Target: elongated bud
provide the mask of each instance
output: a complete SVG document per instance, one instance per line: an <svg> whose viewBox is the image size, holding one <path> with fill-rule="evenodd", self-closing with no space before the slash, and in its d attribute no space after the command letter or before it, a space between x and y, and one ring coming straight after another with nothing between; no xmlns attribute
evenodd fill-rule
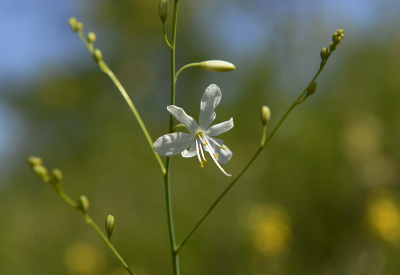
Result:
<svg viewBox="0 0 400 275"><path fill-rule="evenodd" d="M160 18L164 23L166 19L167 19L169 7L169 1L167 0L160 0L159 7L159 14Z"/></svg>
<svg viewBox="0 0 400 275"><path fill-rule="evenodd" d="M314 94L316 92L317 88L317 84L316 82L312 82L312 84L311 82L307 88L307 94L308 96Z"/></svg>
<svg viewBox="0 0 400 275"><path fill-rule="evenodd" d="M206 70L216 72L222 72L231 71L236 69L235 65L229 62L220 60L207 60L209 61L205 61L201 62L201 67Z"/></svg>
<svg viewBox="0 0 400 275"><path fill-rule="evenodd" d="M108 236L109 239L111 239L111 237L114 231L115 227L115 221L114 216L110 215L108 215L105 222L105 226L106 232Z"/></svg>
<svg viewBox="0 0 400 275"><path fill-rule="evenodd" d="M32 170L34 174L35 174L41 178L45 180L48 179L48 172L47 168L40 164L39 165L35 165Z"/></svg>
<svg viewBox="0 0 400 275"><path fill-rule="evenodd" d="M77 209L81 211L81 212L85 214L87 211L89 207L89 201L87 197L83 195L81 196L80 196L77 202Z"/></svg>
<svg viewBox="0 0 400 275"><path fill-rule="evenodd" d="M264 105L263 107L262 105L261 114L261 120L263 125L265 125L269 122L271 115L270 108L268 106Z"/></svg>
<svg viewBox="0 0 400 275"><path fill-rule="evenodd" d="M97 63L102 60L102 54L100 50L99 49L95 49L93 53L93 57L94 59Z"/></svg>
<svg viewBox="0 0 400 275"><path fill-rule="evenodd" d="M34 156L31 156L28 158L28 162L27 162L30 167L32 168L37 165L42 165L42 159L38 157Z"/></svg>
<svg viewBox="0 0 400 275"><path fill-rule="evenodd" d="M96 34L94 32L90 32L89 31L88 36L87 38L89 43L94 43L96 40Z"/></svg>
<svg viewBox="0 0 400 275"><path fill-rule="evenodd" d="M331 42L330 45L330 50L332 53L335 49L336 51L336 46L338 45L333 42Z"/></svg>
<svg viewBox="0 0 400 275"><path fill-rule="evenodd" d="M81 22L77 21L77 19L73 17L69 19L69 24L71 25L72 29L74 32L78 32L78 31L82 30L83 26L83 24Z"/></svg>
<svg viewBox="0 0 400 275"><path fill-rule="evenodd" d="M63 174L61 170L57 169L53 169L51 173L51 180L55 183L61 183L63 179Z"/></svg>
<svg viewBox="0 0 400 275"><path fill-rule="evenodd" d="M323 60L327 59L329 55L329 52L327 48L325 47L323 47L320 53L320 55L322 59Z"/></svg>

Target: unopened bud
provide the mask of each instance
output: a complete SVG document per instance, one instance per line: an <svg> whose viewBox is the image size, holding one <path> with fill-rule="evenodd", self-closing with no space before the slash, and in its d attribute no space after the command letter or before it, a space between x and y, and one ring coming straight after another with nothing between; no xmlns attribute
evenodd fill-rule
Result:
<svg viewBox="0 0 400 275"><path fill-rule="evenodd" d="M108 236L109 240L110 239L112 235L115 228L115 223L114 216L110 215L108 215L105 222L105 226L106 232Z"/></svg>
<svg viewBox="0 0 400 275"><path fill-rule="evenodd" d="M166 22L165 21L168 15L169 5L169 1L167 0L160 0L159 7L159 15L162 22Z"/></svg>
<svg viewBox="0 0 400 275"><path fill-rule="evenodd" d="M32 156L31 155L28 159L28 165L32 168L37 165L42 165L42 159L38 157Z"/></svg>
<svg viewBox="0 0 400 275"><path fill-rule="evenodd" d="M333 42L331 42L330 45L330 50L332 53L335 49L336 51L336 44Z"/></svg>
<svg viewBox="0 0 400 275"><path fill-rule="evenodd" d="M82 30L83 26L83 24L81 22L77 21L77 19L73 17L69 19L69 23L71 26L73 31L77 32L78 31Z"/></svg>
<svg viewBox="0 0 400 275"><path fill-rule="evenodd" d="M307 88L307 95L311 95L315 93L317 89L317 83L313 81L312 84L311 82Z"/></svg>
<svg viewBox="0 0 400 275"><path fill-rule="evenodd" d="M321 58L324 60L328 58L329 54L329 52L327 48L325 47L323 47L320 53Z"/></svg>
<svg viewBox="0 0 400 275"><path fill-rule="evenodd" d="M261 120L263 125L265 125L269 122L271 115L271 113L269 107L264 105L263 107L262 105L261 114Z"/></svg>
<svg viewBox="0 0 400 275"><path fill-rule="evenodd" d="M216 72L222 72L231 71L236 69L235 65L229 62L220 60L207 60L209 61L205 61L201 62L201 67L206 70Z"/></svg>
<svg viewBox="0 0 400 275"><path fill-rule="evenodd" d="M333 43L337 45L338 44L341 42L341 39L340 35L336 35L338 36L334 36L332 39Z"/></svg>
<svg viewBox="0 0 400 275"><path fill-rule="evenodd" d="M89 201L87 197L83 195L81 196L80 196L77 202L77 209L81 211L82 213L86 213L89 207Z"/></svg>
<svg viewBox="0 0 400 275"><path fill-rule="evenodd" d="M88 36L87 38L89 43L94 43L96 40L96 34L94 32L90 32L89 31Z"/></svg>
<svg viewBox="0 0 400 275"><path fill-rule="evenodd" d="M342 36L344 34L344 30L342 29L338 29L337 32L338 35Z"/></svg>
<svg viewBox="0 0 400 275"><path fill-rule="evenodd" d="M48 176L48 172L47 168L40 164L39 165L35 165L32 170L34 174L35 173L38 176L43 179L46 179Z"/></svg>
<svg viewBox="0 0 400 275"><path fill-rule="evenodd" d="M102 60L102 54L100 50L99 49L95 49L93 53L93 57L94 59L97 63Z"/></svg>
<svg viewBox="0 0 400 275"><path fill-rule="evenodd" d="M62 182L63 178L63 174L61 170L57 169L53 169L51 172L51 180L56 183L58 183Z"/></svg>

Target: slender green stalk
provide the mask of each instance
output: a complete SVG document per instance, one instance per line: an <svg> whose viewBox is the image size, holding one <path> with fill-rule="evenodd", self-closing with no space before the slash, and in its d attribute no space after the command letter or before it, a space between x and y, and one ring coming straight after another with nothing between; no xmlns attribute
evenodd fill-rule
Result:
<svg viewBox="0 0 400 275"><path fill-rule="evenodd" d="M189 232L183 239L177 247L177 253L183 247L200 225L205 219L212 211L215 207L228 192L242 176L247 170L262 151L269 142L279 128L283 122L295 107L301 103L308 97L306 88L288 109L266 139L266 126L263 127L263 131L261 143L259 147L255 153L250 160L241 171L233 180L223 191L212 204L206 212ZM327 58L321 62L320 68L316 74L310 82L309 85L315 81L320 74L324 67L330 55Z"/></svg>
<svg viewBox="0 0 400 275"><path fill-rule="evenodd" d="M133 273L130 269L129 267L109 240L100 229L98 226L91 218L86 212L84 212L79 208L77 203L69 196L63 190L62 186L60 182L52 182L51 178L47 176L43 177L42 178L42 179L53 187L58 195L68 204L80 213L86 222L91 225L94 229L107 245L112 252L118 260L125 268L129 273L129 274L133 275Z"/></svg>
<svg viewBox="0 0 400 275"><path fill-rule="evenodd" d="M159 155L154 152L153 148L153 142L149 134L145 125L132 101L122 85L118 79L108 66L103 60L98 60L97 62L101 70L109 76L112 81L118 89L126 102L130 108L134 116L138 122L141 129L159 165L162 173L165 176L166 170L162 161ZM81 29L78 33L82 41L86 46L93 55L95 51L92 43L90 43L84 35Z"/></svg>
<svg viewBox="0 0 400 275"><path fill-rule="evenodd" d="M181 72L186 69L192 67L199 67L201 66L201 62L194 62L196 63L191 63L184 66L177 72L174 80L175 84L176 84L178 78Z"/></svg>
<svg viewBox="0 0 400 275"><path fill-rule="evenodd" d="M166 206L168 222L170 244L172 260L173 269L174 275L180 275L179 259L178 254L176 248L176 241L174 228L171 197L170 179L170 175L171 159L169 156L166 161L166 172L164 175L165 190ZM175 65L176 38L177 21L178 9L178 0L175 0L174 3L173 19L172 28L172 32L170 48L171 62L171 91L170 104L173 105L175 104ZM169 132L173 132L174 128L173 121L173 116L170 114Z"/></svg>

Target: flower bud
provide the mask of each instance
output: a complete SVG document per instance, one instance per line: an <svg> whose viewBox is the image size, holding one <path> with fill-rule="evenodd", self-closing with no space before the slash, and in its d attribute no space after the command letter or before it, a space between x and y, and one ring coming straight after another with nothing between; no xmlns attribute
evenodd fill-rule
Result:
<svg viewBox="0 0 400 275"><path fill-rule="evenodd" d="M262 105L261 114L261 120L263 125L265 125L269 122L271 115L271 113L269 107L264 105L263 107Z"/></svg>
<svg viewBox="0 0 400 275"><path fill-rule="evenodd" d="M325 47L323 47L320 53L320 55L322 59L323 60L327 59L329 55L329 52L327 48Z"/></svg>
<svg viewBox="0 0 400 275"><path fill-rule="evenodd" d="M114 216L110 215L108 215L105 222L105 226L106 232L107 234L109 239L110 239L113 233L115 227L115 223Z"/></svg>
<svg viewBox="0 0 400 275"><path fill-rule="evenodd" d="M34 174L35 174L41 178L44 179L48 177L48 172L47 168L40 164L39 165L35 165L32 170Z"/></svg>
<svg viewBox="0 0 400 275"><path fill-rule="evenodd" d="M220 60L207 60L209 61L205 61L201 62L201 67L206 70L216 72L222 72L231 71L235 69L236 69L235 65L229 62Z"/></svg>
<svg viewBox="0 0 400 275"><path fill-rule="evenodd" d="M94 43L96 39L96 36L94 32L90 32L89 31L88 36L87 38L89 43Z"/></svg>
<svg viewBox="0 0 400 275"><path fill-rule="evenodd" d="M99 49L95 49L93 53L93 57L94 59L97 63L102 60L102 54L100 50Z"/></svg>
<svg viewBox="0 0 400 275"><path fill-rule="evenodd" d="M338 36L334 36L332 39L333 43L337 45L338 44L341 42L341 38L338 34Z"/></svg>
<svg viewBox="0 0 400 275"><path fill-rule="evenodd" d="M330 50L332 53L335 49L336 51L336 44L333 42L331 42L330 45Z"/></svg>
<svg viewBox="0 0 400 275"><path fill-rule="evenodd" d="M338 29L337 32L338 35L342 36L344 34L344 30L342 29Z"/></svg>
<svg viewBox="0 0 400 275"><path fill-rule="evenodd" d="M317 84L314 80L312 83L311 82L307 88L307 95L311 95L315 93L317 89Z"/></svg>
<svg viewBox="0 0 400 275"><path fill-rule="evenodd" d="M63 178L63 174L61 170L57 169L53 169L51 173L51 180L56 183L58 183L62 182Z"/></svg>
<svg viewBox="0 0 400 275"><path fill-rule="evenodd" d="M169 5L169 1L167 0L160 0L159 5L159 15L162 22L166 22L165 21L168 15Z"/></svg>
<svg viewBox="0 0 400 275"><path fill-rule="evenodd" d="M32 168L36 166L37 165L42 165L42 159L38 157L32 156L31 155L28 159L28 165Z"/></svg>
<svg viewBox="0 0 400 275"><path fill-rule="evenodd" d="M69 19L69 23L71 26L73 31L76 32L82 30L83 26L83 24L81 22L77 21L77 19L73 17Z"/></svg>
<svg viewBox="0 0 400 275"><path fill-rule="evenodd" d="M79 210L83 213L85 214L87 211L89 207L89 201L87 197L83 195L81 196L80 196L77 202L77 206L76 206L78 210Z"/></svg>

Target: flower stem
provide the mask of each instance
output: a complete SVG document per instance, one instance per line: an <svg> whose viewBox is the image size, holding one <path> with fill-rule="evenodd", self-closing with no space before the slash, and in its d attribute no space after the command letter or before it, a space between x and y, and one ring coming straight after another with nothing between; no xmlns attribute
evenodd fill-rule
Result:
<svg viewBox="0 0 400 275"><path fill-rule="evenodd" d="M174 227L173 218L171 196L170 179L170 175L171 159L169 156L166 161L166 173L164 174L165 192L166 206L168 222L170 245L173 271L174 275L179 275L180 273L179 260L178 253L176 249L176 243ZM172 27L172 33L170 46L171 64L171 91L170 104L173 105L175 104L175 89L176 85L175 80L176 75L175 72L175 61L176 39L177 20L178 10L178 0L175 0L174 3L173 20ZM170 114L169 132L172 133L174 129L173 120L173 116Z"/></svg>
<svg viewBox="0 0 400 275"><path fill-rule="evenodd" d="M77 207L77 203L69 196L63 191L61 186L56 187L52 184L51 184L49 179L45 179L45 181L51 185L56 191L59 196L68 204L80 213L86 222L86 223L90 224L107 245L121 264L125 267L129 274L133 275L133 273L115 248L110 241L104 234L100 229L98 226L91 218L88 214L83 212Z"/></svg>
<svg viewBox="0 0 400 275"><path fill-rule="evenodd" d="M263 126L263 131L261 143L259 147L255 153L250 160L241 171L233 180L222 192L212 204L203 216L199 220L195 225L183 239L177 247L176 250L178 253L182 247L183 247L200 225L212 211L215 207L234 185L242 176L247 170L262 151L277 131L283 122L295 107L304 101L308 97L306 88L300 95L292 104L281 118L270 134L266 138L266 128L267 127ZM321 62L320 68L313 78L310 82L309 85L316 80L322 71L329 58L331 54L331 52L326 59Z"/></svg>
<svg viewBox="0 0 400 275"><path fill-rule="evenodd" d="M153 142L148 132L146 127L137 110L129 96L122 85L118 79L108 66L103 60L99 60L98 63L100 69L106 74L107 74L118 89L126 102L130 108L140 127L155 157L163 175L165 176L166 170L162 161L159 155L153 151ZM78 33L82 41L86 46L93 55L94 51L93 43L90 43L84 35L81 29Z"/></svg>
<svg viewBox="0 0 400 275"><path fill-rule="evenodd" d="M179 70L176 74L174 81L176 85L176 83L178 78L181 72L186 69L192 67L199 67L201 66L201 62L194 62L196 63L191 63L184 66L180 69Z"/></svg>

